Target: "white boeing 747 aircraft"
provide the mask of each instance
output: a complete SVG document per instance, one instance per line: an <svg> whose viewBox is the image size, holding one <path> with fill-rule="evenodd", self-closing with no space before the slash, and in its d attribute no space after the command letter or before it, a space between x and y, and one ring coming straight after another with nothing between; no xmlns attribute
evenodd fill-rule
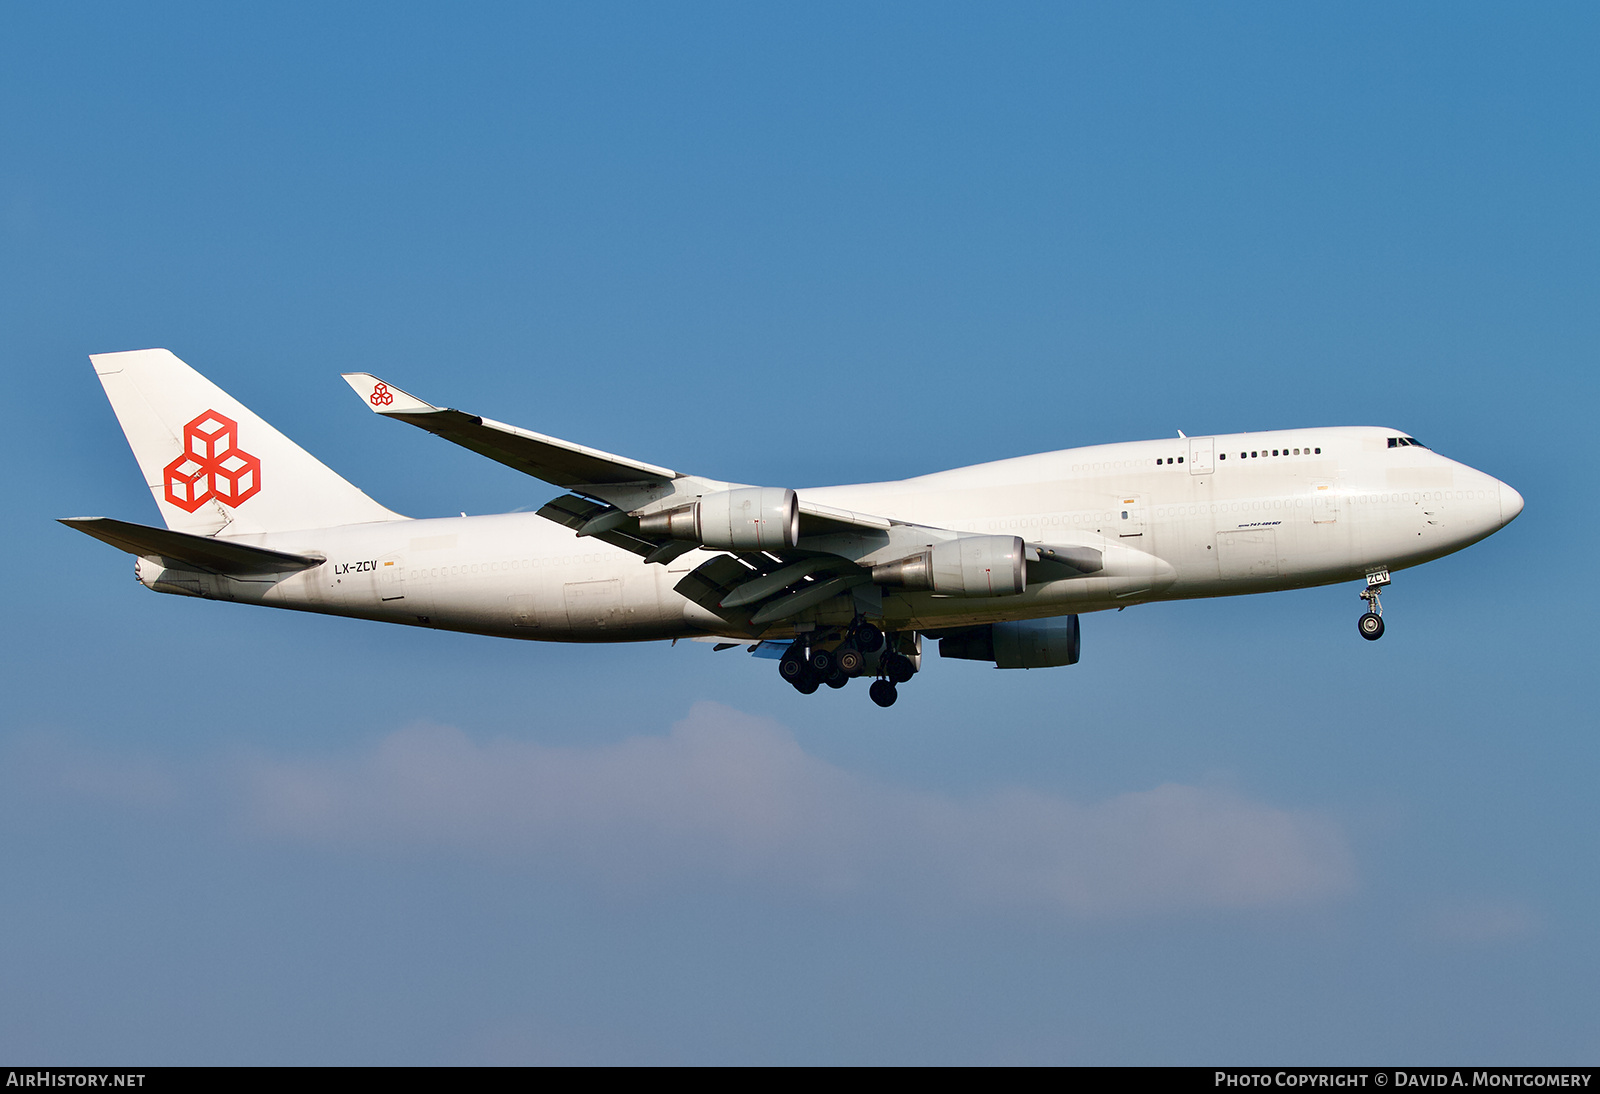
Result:
<svg viewBox="0 0 1600 1094"><path fill-rule="evenodd" d="M871 699L885 707L921 666L923 637L937 639L941 655L1015 668L1063 667L1079 660L1079 614L1144 603L1364 581L1360 634L1376 640L1384 631L1379 595L1393 571L1455 552L1507 525L1524 507L1518 491L1391 428L1329 427L1111 444L1001 460L900 481L801 490L723 482L617 456L426 402L363 372L344 377L372 412L414 425L567 491L533 513L409 520L374 501L166 350L150 349L91 358L166 524L162 529L95 516L62 522L134 555L137 580L162 592L521 639L596 642L697 638L775 658L784 679L804 693L869 677Z"/></svg>

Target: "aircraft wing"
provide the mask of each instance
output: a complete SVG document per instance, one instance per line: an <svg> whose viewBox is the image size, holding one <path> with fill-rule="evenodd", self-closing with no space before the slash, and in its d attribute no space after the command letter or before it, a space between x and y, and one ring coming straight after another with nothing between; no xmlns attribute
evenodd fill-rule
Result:
<svg viewBox="0 0 1600 1094"><path fill-rule="evenodd" d="M561 440L457 410L433 406L367 373L349 373L342 376L376 413L403 421L544 481L569 489L582 486L626 483L667 482L681 477L674 471Z"/></svg>
<svg viewBox="0 0 1600 1094"><path fill-rule="evenodd" d="M639 493L641 488L653 497L675 493L670 484L681 481L687 488L699 484L718 490L729 485L684 474L456 410L434 406L368 373L349 373L342 376L375 413L404 421L546 482L615 504L620 497ZM892 524L887 519L801 500L799 506L802 536L815 536L841 532L886 531ZM539 512L588 535L595 535L610 543L617 540L603 535L622 523L610 506L584 506L581 499L558 499L561 512ZM592 526L584 531L585 522L603 516L609 527ZM629 549L648 542L651 550L661 544L636 536ZM581 513L582 519L575 523L568 518Z"/></svg>
<svg viewBox="0 0 1600 1094"><path fill-rule="evenodd" d="M882 595L875 585L873 565L916 554L936 543L965 537L968 533L919 525L806 501L792 491L770 491L684 474L425 402L365 372L343 376L374 412L406 422L571 492L540 507L538 515L572 529L579 537L591 537L642 556L648 562L663 564L694 550L719 551L681 579L674 590L727 622L730 633L759 637L769 626L846 594L869 607ZM723 547L663 531L662 513L696 511L722 493L782 495L793 508L794 532L759 548ZM1098 549L1033 544L1025 547L1026 558L1043 580L1074 577L1102 568Z"/></svg>

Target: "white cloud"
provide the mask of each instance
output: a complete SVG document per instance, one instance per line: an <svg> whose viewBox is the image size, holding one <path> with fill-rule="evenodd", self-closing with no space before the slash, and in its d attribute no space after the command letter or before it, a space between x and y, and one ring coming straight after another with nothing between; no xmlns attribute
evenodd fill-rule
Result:
<svg viewBox="0 0 1600 1094"><path fill-rule="evenodd" d="M649 887L709 875L775 885L792 893L885 895L946 908L1023 907L1088 916L1207 908L1248 909L1304 904L1337 896L1353 887L1352 858L1338 826L1326 817L1259 804L1224 790L1169 784L1087 805L1021 788L960 798L866 779L807 754L784 727L711 703L700 703L664 737L638 737L597 748L557 748L507 739L478 742L450 727L418 726L389 735L368 753L335 761L257 762L246 771L245 817L260 832L340 846L479 855L542 866L561 863L612 886Z"/></svg>

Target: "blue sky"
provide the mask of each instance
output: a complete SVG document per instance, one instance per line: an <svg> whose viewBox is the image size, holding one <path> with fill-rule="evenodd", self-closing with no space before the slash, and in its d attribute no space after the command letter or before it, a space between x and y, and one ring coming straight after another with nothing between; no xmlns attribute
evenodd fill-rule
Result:
<svg viewBox="0 0 1600 1094"><path fill-rule="evenodd" d="M1600 278L1600 18L1590 6L872 6L319 7L12 5L0 13L0 347L11 412L1 437L13 572L0 666L0 1058L69 1063L850 1062L1585 1062L1600 1050L1592 545ZM765 663L699 646L547 647L159 597L135 585L127 557L53 523L61 515L157 519L86 354L149 346L169 347L388 506L418 516L536 507L557 491L363 411L337 373L367 369L428 398L687 471L797 487L886 478L1082 443L1316 424L1390 424L1517 487L1528 509L1490 541L1396 578L1382 643L1359 640L1354 586L1086 617L1081 665L1014 674L934 658L890 712L853 690L799 697Z"/></svg>

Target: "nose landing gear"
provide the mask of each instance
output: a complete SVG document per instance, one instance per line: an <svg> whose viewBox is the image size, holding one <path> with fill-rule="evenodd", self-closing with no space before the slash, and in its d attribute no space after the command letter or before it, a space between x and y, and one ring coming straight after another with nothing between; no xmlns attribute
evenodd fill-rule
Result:
<svg viewBox="0 0 1600 1094"><path fill-rule="evenodd" d="M1382 588L1391 584L1389 572L1385 568L1367 573L1367 587L1360 594L1361 599L1368 603L1368 610L1358 619L1358 628L1362 637L1370 641L1374 641L1382 637L1385 629L1382 614L1380 595Z"/></svg>

